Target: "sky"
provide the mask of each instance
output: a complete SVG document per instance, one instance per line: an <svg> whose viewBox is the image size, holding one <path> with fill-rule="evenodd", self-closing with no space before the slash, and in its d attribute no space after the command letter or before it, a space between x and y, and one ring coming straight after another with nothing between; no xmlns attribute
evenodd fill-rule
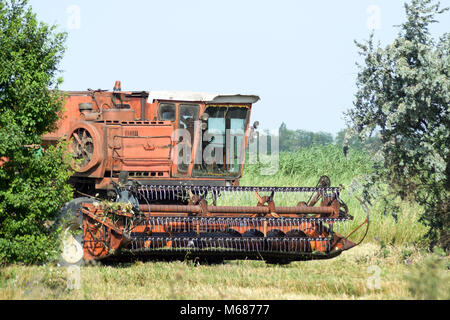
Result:
<svg viewBox="0 0 450 320"><path fill-rule="evenodd" d="M391 43L400 30L394 26L402 23L405 17L403 0L319 0L315 1L287 0L229 0L225 1L203 0L176 1L112 0L30 0L39 20L58 25L58 31L68 32L67 49L62 64L63 90L112 89L116 80L120 80L124 91L192 91L221 93L254 94L261 97L261 101L254 105L251 121L259 121L262 129L275 130L284 122L289 129L336 133L345 127L344 112L351 108L356 90L358 51L354 41L364 41L373 30L376 38L383 45ZM447 10L429 30L436 37L450 31L450 14ZM442 6L450 6L450 0L441 0Z"/></svg>

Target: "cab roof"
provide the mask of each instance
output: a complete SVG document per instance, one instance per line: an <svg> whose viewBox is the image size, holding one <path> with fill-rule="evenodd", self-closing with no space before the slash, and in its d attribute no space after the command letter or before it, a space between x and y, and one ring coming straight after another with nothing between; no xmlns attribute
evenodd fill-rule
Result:
<svg viewBox="0 0 450 320"><path fill-rule="evenodd" d="M210 93L200 92L178 91L151 91L148 100L151 103L156 100L163 101L178 101L182 102L186 101L191 102L203 102L207 104L222 103L233 103L252 104L258 102L261 97L254 95L230 94L224 94Z"/></svg>

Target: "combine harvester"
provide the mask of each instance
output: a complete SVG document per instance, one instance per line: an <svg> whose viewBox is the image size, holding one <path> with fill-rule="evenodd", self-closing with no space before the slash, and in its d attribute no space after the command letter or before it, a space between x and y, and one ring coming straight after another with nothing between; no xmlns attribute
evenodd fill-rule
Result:
<svg viewBox="0 0 450 320"><path fill-rule="evenodd" d="M316 187L262 187L240 186L238 181L242 175L245 151L257 125L249 126L252 105L260 99L252 95L222 95L191 93L175 93L122 92L117 81L114 90L110 92L101 90L80 92L68 92L64 113L56 131L43 137L44 146L63 138L69 139L74 157L74 174L70 181L79 196L62 209L60 219L64 224L65 234L63 257L67 264L80 264L88 261L131 256L154 258L197 258L215 262L227 259L263 259L269 263L287 263L291 261L332 258L356 245L347 234L346 223L353 218L340 198L340 189L331 185L328 177L322 177Z"/></svg>

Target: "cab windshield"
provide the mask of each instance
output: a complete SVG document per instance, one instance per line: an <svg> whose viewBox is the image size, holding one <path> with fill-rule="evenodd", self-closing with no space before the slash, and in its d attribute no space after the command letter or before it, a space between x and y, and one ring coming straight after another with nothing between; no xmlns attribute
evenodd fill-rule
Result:
<svg viewBox="0 0 450 320"><path fill-rule="evenodd" d="M220 105L216 106L210 105L205 111L202 130L201 153L200 157L195 157L202 160L196 161L193 171L193 175L198 177L205 176L220 176L239 177L241 173L241 169L245 154L245 132L248 121L249 107L232 105L228 106Z"/></svg>

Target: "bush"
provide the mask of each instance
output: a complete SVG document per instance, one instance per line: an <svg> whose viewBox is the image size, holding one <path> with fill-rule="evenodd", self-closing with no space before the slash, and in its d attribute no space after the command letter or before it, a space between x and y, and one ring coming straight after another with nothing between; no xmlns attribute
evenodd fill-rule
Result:
<svg viewBox="0 0 450 320"><path fill-rule="evenodd" d="M56 77L64 49L65 33L55 33L55 28L39 22L26 1L9 0L0 2L0 183L0 264L14 262L37 263L46 261L54 255L57 245L55 241L58 236L47 227L63 204L71 198L72 191L67 182L71 173L65 143L59 143L44 150L40 147L42 135L53 130L63 105L63 100L57 89L62 80Z"/></svg>

